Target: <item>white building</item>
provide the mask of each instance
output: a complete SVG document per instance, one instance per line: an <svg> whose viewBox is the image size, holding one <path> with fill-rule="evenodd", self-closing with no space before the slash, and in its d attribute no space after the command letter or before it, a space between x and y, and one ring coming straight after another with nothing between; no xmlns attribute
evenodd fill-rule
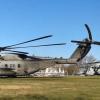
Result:
<svg viewBox="0 0 100 100"><path fill-rule="evenodd" d="M49 77L56 76L64 76L64 67L63 69L62 65L58 64L60 65L56 65L53 67L46 68L45 70L40 70L40 71L35 73L34 75L38 76L42 76L41 77L43 76L46 77L51 76Z"/></svg>

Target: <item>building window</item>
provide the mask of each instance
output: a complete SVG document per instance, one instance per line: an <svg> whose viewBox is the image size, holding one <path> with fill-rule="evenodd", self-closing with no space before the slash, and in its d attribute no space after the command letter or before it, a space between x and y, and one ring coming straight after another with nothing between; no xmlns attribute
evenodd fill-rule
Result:
<svg viewBox="0 0 100 100"><path fill-rule="evenodd" d="M18 68L22 67L20 66L22 65L18 64Z"/></svg>

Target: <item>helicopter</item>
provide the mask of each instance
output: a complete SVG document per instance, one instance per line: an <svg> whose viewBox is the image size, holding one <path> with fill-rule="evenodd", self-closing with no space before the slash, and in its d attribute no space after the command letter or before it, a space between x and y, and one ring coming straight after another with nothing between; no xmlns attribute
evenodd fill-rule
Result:
<svg viewBox="0 0 100 100"><path fill-rule="evenodd" d="M86 23L85 26L87 30L88 34L88 38L83 39L85 40L79 41L73 40L70 42L77 43L78 46L73 53L68 59L64 58L51 58L51 57L49 58L33 56L28 56L28 54L29 53L20 51L16 51L13 49L22 48L30 48L37 47L50 46L61 45L65 45L66 43L51 44L41 45L32 46L20 47L18 46L20 45L35 41L42 39L48 38L53 36L51 35L45 36L34 39L28 41L22 42L15 44L2 47L0 47L0 52L6 51L7 53L8 51L8 56L0 56L0 76L14 77L21 76L27 76L35 73L39 71L40 70L46 69L46 68L55 66L57 64L76 64L80 61L87 55L91 48L91 44L100 45L100 42L96 41L93 41L92 38L92 34L88 25Z"/></svg>
<svg viewBox="0 0 100 100"><path fill-rule="evenodd" d="M93 75L91 76L96 75L100 75L100 61L94 61L90 63L86 63L80 64L81 66L79 67L85 70L80 74L84 74L85 76L89 76ZM83 66L82 67L82 65L83 65ZM84 66L86 67L83 67Z"/></svg>

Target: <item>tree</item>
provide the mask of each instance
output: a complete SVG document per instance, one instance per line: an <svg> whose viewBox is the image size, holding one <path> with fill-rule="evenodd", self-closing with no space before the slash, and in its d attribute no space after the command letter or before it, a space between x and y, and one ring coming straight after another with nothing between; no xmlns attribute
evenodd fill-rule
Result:
<svg viewBox="0 0 100 100"><path fill-rule="evenodd" d="M88 55L90 56L87 56L84 58L83 59L81 62L81 64L91 63L97 60L96 59L93 55Z"/></svg>
<svg viewBox="0 0 100 100"><path fill-rule="evenodd" d="M71 65L69 65L64 68L65 74L66 75L73 75L77 74L78 71L79 73L79 67L77 65L73 64Z"/></svg>

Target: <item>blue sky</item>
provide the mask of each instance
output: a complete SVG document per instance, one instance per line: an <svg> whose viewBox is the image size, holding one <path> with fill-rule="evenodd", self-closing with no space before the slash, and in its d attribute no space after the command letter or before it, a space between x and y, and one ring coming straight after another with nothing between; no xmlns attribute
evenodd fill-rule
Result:
<svg viewBox="0 0 100 100"><path fill-rule="evenodd" d="M38 41L23 45L23 46L30 45L44 44L55 43L65 42L68 44L65 46L45 47L37 48L19 49L17 50L26 51L30 53L30 54L34 54L38 56L47 56L60 57L60 56L68 58L70 56L77 46L69 41L74 40L81 40L87 37L87 32L84 26L86 22L90 27L93 34L93 39L96 40L100 41L100 0L0 0L0 46L4 46L21 42L31 39L43 36L52 34L54 36L53 37L46 39ZM91 48L90 54L92 54L98 59L100 59L100 54L99 56L100 50L100 46L92 46L92 50Z"/></svg>

